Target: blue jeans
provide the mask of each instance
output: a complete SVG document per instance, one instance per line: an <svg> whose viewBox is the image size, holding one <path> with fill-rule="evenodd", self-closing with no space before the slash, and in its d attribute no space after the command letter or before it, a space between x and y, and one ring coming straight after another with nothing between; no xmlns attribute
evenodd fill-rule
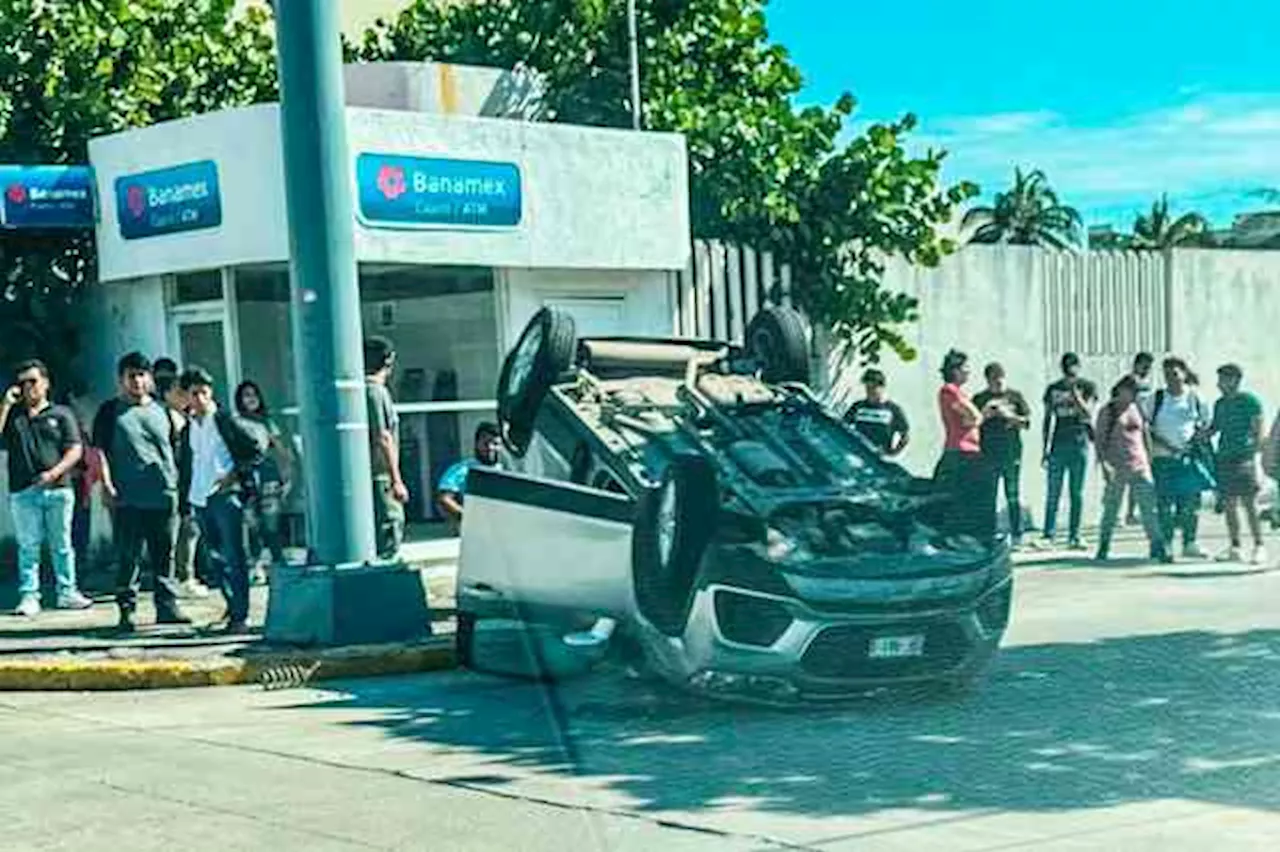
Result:
<svg viewBox="0 0 1280 852"><path fill-rule="evenodd" d="M1051 538L1056 534L1057 518L1064 482L1066 480L1069 492L1069 525L1068 536L1071 541L1079 540L1083 509L1083 495L1084 483L1089 461L1089 449L1086 443L1078 443L1053 448L1048 459L1048 482L1044 528L1044 537Z"/></svg>
<svg viewBox="0 0 1280 852"><path fill-rule="evenodd" d="M195 507L194 512L220 587L227 604L227 615L230 622L242 622L247 619L249 607L249 576L246 543L245 512L239 494L218 494L210 497L205 507Z"/></svg>
<svg viewBox="0 0 1280 852"><path fill-rule="evenodd" d="M42 545L47 544L51 552L58 594L67 594L76 591L76 560L71 538L72 517L74 513L75 497L72 488L46 488L34 485L9 496L18 547L19 594L38 594L40 590L40 562Z"/></svg>

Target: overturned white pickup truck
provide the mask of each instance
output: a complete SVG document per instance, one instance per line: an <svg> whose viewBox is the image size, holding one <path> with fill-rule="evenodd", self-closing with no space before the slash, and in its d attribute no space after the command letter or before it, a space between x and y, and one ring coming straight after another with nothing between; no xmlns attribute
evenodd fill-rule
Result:
<svg viewBox="0 0 1280 852"><path fill-rule="evenodd" d="M713 341L576 338L570 316L545 308L532 319L503 365L498 395L500 424L507 449L523 461L523 473L473 468L468 484L459 575L458 659L470 666L485 619L517 619L563 639L563 650L585 649L625 636L651 670L674 684L709 694L773 703L832 700L891 684L926 683L962 690L979 679L1007 627L1013 585L1007 548L937 531L940 498L931 485L885 460L808 392L806 331L799 313L769 307L751 322L745 348Z"/></svg>

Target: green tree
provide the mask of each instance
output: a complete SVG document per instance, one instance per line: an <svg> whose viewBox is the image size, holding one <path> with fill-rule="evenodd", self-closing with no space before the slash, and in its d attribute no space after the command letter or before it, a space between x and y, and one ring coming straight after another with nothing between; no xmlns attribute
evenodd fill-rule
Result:
<svg viewBox="0 0 1280 852"><path fill-rule="evenodd" d="M1152 205L1151 211L1136 218L1133 229L1134 233L1133 244L1138 248L1163 250L1175 247L1192 245L1203 246L1211 243L1207 219L1198 213L1189 212L1175 219L1170 212L1167 194L1163 194Z"/></svg>
<svg viewBox="0 0 1280 852"><path fill-rule="evenodd" d="M853 135L847 131L855 100L846 93L830 108L796 106L803 79L783 48L769 40L761 0L641 0L637 5L642 64L642 111L647 129L684 133L688 142L692 225L696 237L737 241L772 250L792 266L796 295L804 307L863 358L873 359L886 342L908 357L912 354L894 326L915 318L915 300L882 289L885 256L896 255L932 265L956 246L938 233L937 225L950 221L957 205L977 192L973 184L941 185L941 151L910 157L902 144L916 122L912 116ZM546 80L545 117L555 121L622 127L630 126L626 3L599 0L535 0L450 4L418 0L391 21L380 21L350 53L361 60L428 60L534 70Z"/></svg>
<svg viewBox="0 0 1280 852"><path fill-rule="evenodd" d="M0 0L0 102L0 162L15 164L85 164L90 137L188 115L275 98L274 47L265 11L254 9L236 17L234 0ZM0 370L17 358L37 355L48 361L58 378L69 381L78 347L78 306L83 287L95 277L95 254L91 233L8 231L0 234Z"/></svg>
<svg viewBox="0 0 1280 852"><path fill-rule="evenodd" d="M972 233L971 242L1045 246L1059 249L1079 246L1083 241L1083 224L1079 213L1072 207L1062 204L1041 170L1025 172L1016 167L1012 186L1007 190L996 194L993 205L971 208L964 216L962 227Z"/></svg>

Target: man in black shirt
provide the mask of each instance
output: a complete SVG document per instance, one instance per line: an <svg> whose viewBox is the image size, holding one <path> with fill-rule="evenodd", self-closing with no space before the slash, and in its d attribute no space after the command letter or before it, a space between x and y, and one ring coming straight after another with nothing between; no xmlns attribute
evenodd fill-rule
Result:
<svg viewBox="0 0 1280 852"><path fill-rule="evenodd" d="M1089 446L1092 440L1093 411L1097 398L1096 385L1080 376L1080 359L1075 353L1066 353L1061 360L1063 377L1047 386L1044 396L1044 464L1048 470L1048 483L1044 530L1044 541L1051 543L1055 535L1057 514L1064 480L1068 482L1070 508L1068 546L1072 551L1088 549L1080 538L1084 481L1089 462Z"/></svg>
<svg viewBox="0 0 1280 852"><path fill-rule="evenodd" d="M909 423L901 407L887 398L885 374L877 369L867 369L862 376L866 394L865 398L854 403L847 412L844 419L886 456L897 456L905 449L909 440Z"/></svg>
<svg viewBox="0 0 1280 852"><path fill-rule="evenodd" d="M15 384L7 390L0 404L0 427L7 452L10 500L19 552L19 602L16 613L32 618L41 611L39 572L42 545L49 545L57 584L56 606L61 609L85 609L93 603L77 589L75 553L71 533L76 500L70 476L84 454L76 416L64 406L50 404L48 368L39 360L21 362L15 372Z"/></svg>
<svg viewBox="0 0 1280 852"><path fill-rule="evenodd" d="M1010 535L1014 547L1020 547L1023 533L1023 515L1020 500L1020 472L1023 447L1021 433L1031 425L1031 410L1023 395L1007 386L1005 369L998 362L986 365L984 372L988 387L973 398L974 405L982 412L981 449L984 458L990 466L997 485L1003 483L1007 509Z"/></svg>

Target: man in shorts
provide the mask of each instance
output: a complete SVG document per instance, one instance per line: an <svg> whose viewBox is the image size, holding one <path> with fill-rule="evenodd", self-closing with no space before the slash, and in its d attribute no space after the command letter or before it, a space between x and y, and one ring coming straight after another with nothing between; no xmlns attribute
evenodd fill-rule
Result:
<svg viewBox="0 0 1280 852"><path fill-rule="evenodd" d="M1218 384L1222 395L1215 404L1211 430L1217 438L1216 465L1219 492L1224 501L1230 545L1217 559L1224 562L1244 562L1238 509L1243 505L1253 541L1253 550L1249 561L1255 565L1265 564L1266 556L1257 501L1261 488L1258 457L1261 451L1264 425L1262 405L1255 395L1241 389L1242 371L1237 364L1225 364L1218 369Z"/></svg>

